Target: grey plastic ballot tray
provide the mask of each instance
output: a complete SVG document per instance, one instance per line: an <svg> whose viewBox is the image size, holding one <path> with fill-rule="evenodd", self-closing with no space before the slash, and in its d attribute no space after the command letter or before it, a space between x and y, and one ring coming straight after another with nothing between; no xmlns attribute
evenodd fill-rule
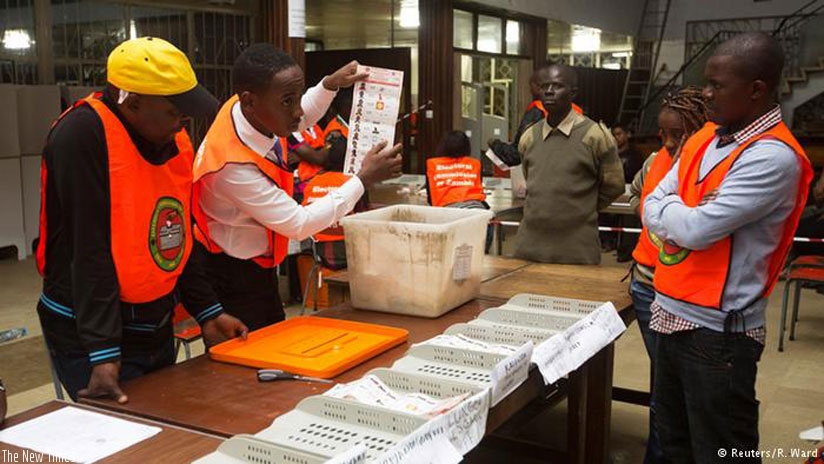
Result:
<svg viewBox="0 0 824 464"><path fill-rule="evenodd" d="M467 323L460 323L450 326L445 332L445 334L452 335L461 335L486 342L518 347L531 340L535 346L559 332L551 330L546 330L529 327L499 324L483 320L474 320Z"/></svg>
<svg viewBox="0 0 824 464"><path fill-rule="evenodd" d="M538 328L543 330L556 331L563 331L579 320L583 316L572 316L553 313L521 309L511 306L509 307L491 308L484 311L478 316L478 320L482 320L497 324L514 326Z"/></svg>
<svg viewBox="0 0 824 464"><path fill-rule="evenodd" d="M444 399L467 394L471 395L479 392L483 388L465 383L457 382L441 379L433 379L431 376L399 371L386 368L379 368L369 371L366 375L374 375L389 387L396 391L407 393L421 393L439 399Z"/></svg>
<svg viewBox="0 0 824 464"><path fill-rule="evenodd" d="M493 370L499 362L505 359L507 355L449 347L443 347L435 345L417 345L410 348L406 356L397 360L390 369L394 371L430 377L434 381L446 381L465 384L470 387L480 389L493 387ZM512 377L526 377L524 370L528 370L529 363L525 363L522 368L511 372ZM494 394L490 401L493 406L503 398Z"/></svg>
<svg viewBox="0 0 824 464"><path fill-rule="evenodd" d="M300 450L305 453L323 456L327 459L339 454L360 443L367 447L367 461L371 460L387 451L399 441L425 423L426 418L392 411L352 401L323 396L311 396L301 401L294 410L277 418L271 425L254 436L283 447Z"/></svg>
<svg viewBox="0 0 824 464"><path fill-rule="evenodd" d="M230 438L222 443L216 451L195 461L194 464L239 464L243 463L266 464L323 464L330 458L288 447L284 447L250 435L241 434ZM362 459L353 463L360 464L366 461Z"/></svg>
<svg viewBox="0 0 824 464"><path fill-rule="evenodd" d="M558 314L566 314L572 317L584 317L604 304L603 302L556 297L525 293L516 295L508 300L507 304L502 307L516 306L522 308L544 312L550 312Z"/></svg>

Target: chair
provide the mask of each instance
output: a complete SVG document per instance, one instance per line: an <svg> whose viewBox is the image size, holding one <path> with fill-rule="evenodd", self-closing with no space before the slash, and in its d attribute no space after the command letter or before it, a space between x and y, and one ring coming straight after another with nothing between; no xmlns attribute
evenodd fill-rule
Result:
<svg viewBox="0 0 824 464"><path fill-rule="evenodd" d="M188 360L191 358L191 350L190 345L194 342L202 338L202 334L200 326L189 316L182 304L178 304L175 308L173 316L173 324L175 343L175 357L176 359L181 345L184 347L185 355L185 359Z"/></svg>
<svg viewBox="0 0 824 464"><path fill-rule="evenodd" d="M783 295L779 334L779 343L778 352L784 352L784 335L786 328L786 321L789 302L789 298L791 287L794 291L793 300L793 307L790 325L790 331L789 340L793 341L795 338L795 329L798 318L801 290L803 284L824 284L824 256L810 255L805 255L797 258L789 264L784 274L786 281Z"/></svg>

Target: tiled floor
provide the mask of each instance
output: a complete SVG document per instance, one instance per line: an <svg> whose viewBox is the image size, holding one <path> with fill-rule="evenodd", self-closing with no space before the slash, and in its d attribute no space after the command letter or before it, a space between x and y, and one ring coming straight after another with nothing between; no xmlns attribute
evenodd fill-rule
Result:
<svg viewBox="0 0 824 464"><path fill-rule="evenodd" d="M777 353L777 330L783 286L781 282L770 302L768 317L768 340L759 369L757 389L761 405L761 448L766 449L781 448L788 451L793 448L809 449L813 446L798 439L798 432L821 423L824 415L824 297L810 290L803 290L801 312L796 341L788 342L784 353ZM13 327L27 327L30 337L41 334L34 308L40 289L40 279L31 260L20 262L10 259L0 260L0 330ZM613 406L611 452L612 461L616 463L637 463L642 461L647 429L647 408L614 402ZM643 390L648 384L649 365L637 326L633 324L616 344L615 385ZM54 398L54 388L50 383L22 392L9 392L9 413L13 414ZM548 434L560 433L558 424L563 423L563 410L547 413L547 419L552 426L540 430ZM484 458L469 460L473 462L486 462L495 455L495 450L479 450ZM194 346L194 355L203 354L202 343ZM4 370L0 361L0 377L12 375ZM607 258L607 265L616 265L613 259ZM289 308L289 314L294 314L300 308ZM791 459L786 462L801 462L801 459ZM0 345L0 360L3 351Z"/></svg>

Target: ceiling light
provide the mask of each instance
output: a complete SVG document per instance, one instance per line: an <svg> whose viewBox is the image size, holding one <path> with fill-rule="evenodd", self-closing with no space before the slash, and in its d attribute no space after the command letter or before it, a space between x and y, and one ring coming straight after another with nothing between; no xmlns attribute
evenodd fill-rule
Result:
<svg viewBox="0 0 824 464"><path fill-rule="evenodd" d="M5 31L2 42L4 47L9 50L23 50L31 48L32 41L28 31L21 29L11 29Z"/></svg>
<svg viewBox="0 0 824 464"><path fill-rule="evenodd" d="M611 54L612 57L617 58L626 58L632 55L630 51L624 51L622 52L615 52Z"/></svg>
<svg viewBox="0 0 824 464"><path fill-rule="evenodd" d="M572 28L572 32L571 47L573 52L592 52L600 50L601 29L591 28L583 26L573 25Z"/></svg>
<svg viewBox="0 0 824 464"><path fill-rule="evenodd" d="M419 25L419 21L418 0L401 0L399 23L401 28L417 28Z"/></svg>

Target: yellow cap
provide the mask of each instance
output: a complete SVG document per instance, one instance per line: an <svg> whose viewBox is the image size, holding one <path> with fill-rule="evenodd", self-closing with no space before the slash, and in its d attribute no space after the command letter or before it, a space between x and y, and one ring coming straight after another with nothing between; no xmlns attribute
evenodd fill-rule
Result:
<svg viewBox="0 0 824 464"><path fill-rule="evenodd" d="M167 96L180 94L188 91L197 86L197 79L190 63L184 53L165 40L153 37L143 37L125 41L116 47L109 56L107 67L107 77L109 82L120 89L138 94Z"/></svg>
<svg viewBox="0 0 824 464"><path fill-rule="evenodd" d="M122 90L132 93L167 97L184 113L194 117L206 117L213 116L219 103L207 90L198 84L194 70L185 54L169 42L156 37L144 37L125 41L116 47L109 56L107 66L107 81Z"/></svg>

